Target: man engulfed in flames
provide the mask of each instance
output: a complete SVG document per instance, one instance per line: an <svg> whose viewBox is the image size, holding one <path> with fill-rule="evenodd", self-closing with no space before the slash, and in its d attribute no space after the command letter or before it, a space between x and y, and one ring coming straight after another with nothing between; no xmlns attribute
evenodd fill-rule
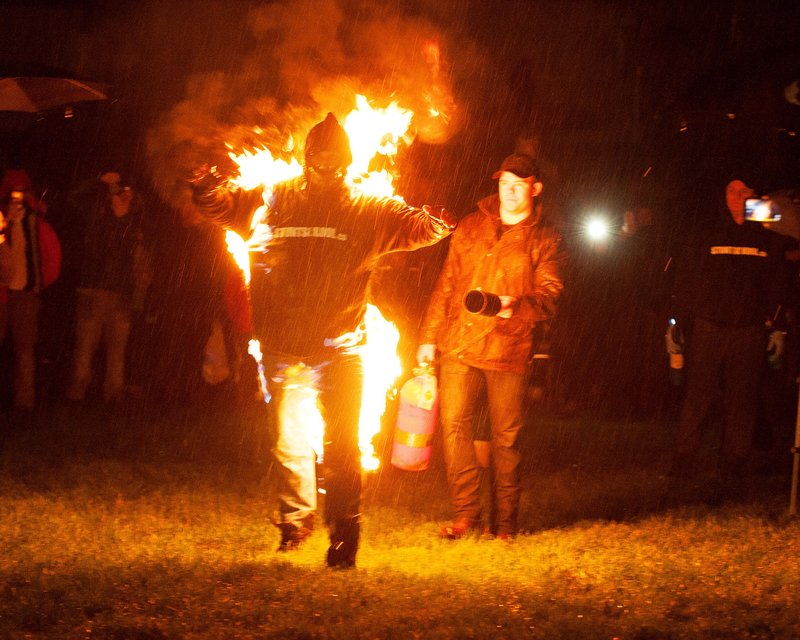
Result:
<svg viewBox="0 0 800 640"><path fill-rule="evenodd" d="M455 218L445 211L434 217L428 207L411 208L399 200L365 195L349 190L344 179L352 158L348 135L331 113L311 130L306 141L303 175L273 186L255 230L259 250L251 253L250 301L255 337L260 341L273 414L278 433L274 453L280 469L279 499L281 550L296 549L311 532L316 501L315 453L307 440L307 430L299 427L298 396L313 390L324 420L325 518L331 532L326 564L332 567L354 567L358 547L361 473L358 433L363 377L358 348L364 340L363 326L369 266L383 253L398 250L411 250L437 243L455 227ZM225 178L207 169L198 171L193 181L194 199L201 212L213 222L232 229L248 230L252 212L262 204L261 192L234 190Z"/></svg>

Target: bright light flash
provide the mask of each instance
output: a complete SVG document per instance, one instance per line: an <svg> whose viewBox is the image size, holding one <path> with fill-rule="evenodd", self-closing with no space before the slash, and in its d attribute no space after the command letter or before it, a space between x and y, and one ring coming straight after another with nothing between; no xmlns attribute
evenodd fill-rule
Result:
<svg viewBox="0 0 800 640"><path fill-rule="evenodd" d="M770 209L769 204L761 203L754 210L751 219L754 220L764 220L768 218L770 213Z"/></svg>
<svg viewBox="0 0 800 640"><path fill-rule="evenodd" d="M586 232L590 240L597 242L605 240L608 236L610 231L608 222L603 218L595 216L586 221Z"/></svg>

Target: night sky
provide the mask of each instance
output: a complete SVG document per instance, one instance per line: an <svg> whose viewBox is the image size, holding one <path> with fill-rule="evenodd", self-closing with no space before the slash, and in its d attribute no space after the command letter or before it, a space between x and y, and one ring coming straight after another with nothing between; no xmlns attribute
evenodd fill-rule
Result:
<svg viewBox="0 0 800 640"><path fill-rule="evenodd" d="M97 158L111 155L149 179L166 201L176 198L173 185L190 164L224 151L223 142L256 143L251 129L258 125L271 145L289 130L302 130L327 110L344 113L351 95L359 90L380 101L395 97L417 108L421 90L436 86L452 106L450 130L426 140L422 129L409 160L416 172L433 178L433 185L417 186L420 198L447 198L463 211L490 187L486 172L521 143L541 158L553 193L570 202L599 198L621 208L648 191L662 194L698 174L721 173L741 164L755 165L770 188L786 187L798 173L797 139L787 136L800 122L800 108L779 97L756 101L746 94L781 90L789 58L797 63L800 19L798 2L675 2L567 1L396 0L378 3L359 0L272 2L165 1L121 2L98 0L87 2L4 2L0 52L6 73L45 64L109 85L109 103L79 105L69 123L51 113L32 126L4 125L2 165L25 163L56 184L93 170ZM436 71L425 48L430 41L441 47Z"/></svg>

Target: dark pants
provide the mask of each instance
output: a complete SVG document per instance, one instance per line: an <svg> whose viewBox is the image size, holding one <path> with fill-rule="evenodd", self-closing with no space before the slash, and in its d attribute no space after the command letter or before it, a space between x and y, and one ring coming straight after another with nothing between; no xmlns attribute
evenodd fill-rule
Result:
<svg viewBox="0 0 800 640"><path fill-rule="evenodd" d="M480 490L480 469L475 455L473 417L477 410L482 388L486 390L491 431L492 479L494 506L490 527L497 534L516 534L520 495L518 435L523 425L523 402L526 385L526 376L522 374L484 370L464 365L454 358L446 358L442 361L440 373L440 417L443 429L443 446L452 503L455 511L455 520L467 520L476 525L481 519Z"/></svg>
<svg viewBox="0 0 800 640"><path fill-rule="evenodd" d="M36 346L38 337L39 315L41 303L38 295L31 291L8 290L6 303L0 303L0 344L4 340L6 333L10 333L14 354L14 406L27 409L34 407L36 395L35 391L36 363Z"/></svg>
<svg viewBox="0 0 800 640"><path fill-rule="evenodd" d="M92 289L79 289L76 310L76 335L74 352L72 381L67 393L69 399L79 401L84 399L91 379L93 359L102 338L105 346L106 370L103 388L103 400L114 400L120 396L124 389L126 352L131 326L131 306L127 296L111 291Z"/></svg>
<svg viewBox="0 0 800 640"><path fill-rule="evenodd" d="M353 518L360 513L361 465L358 437L363 375L361 358L357 355L336 355L329 360L301 363L286 362L286 358L274 357L264 358L271 400L270 404L277 427L277 435L274 453L280 468L279 506L282 522L301 525L316 508L315 460L320 440L324 441L323 465L326 491L325 518L328 525L340 520ZM325 433L309 433L309 428L321 430Z"/></svg>
<svg viewBox="0 0 800 640"><path fill-rule="evenodd" d="M731 472L744 463L751 449L759 395L759 386L764 367L766 343L765 330L762 326L740 327L722 326L698 319L694 323L688 347L686 394L679 422L676 445L677 462L689 466L695 461L701 445L703 426L712 405L722 391L722 428L721 459L724 469Z"/></svg>

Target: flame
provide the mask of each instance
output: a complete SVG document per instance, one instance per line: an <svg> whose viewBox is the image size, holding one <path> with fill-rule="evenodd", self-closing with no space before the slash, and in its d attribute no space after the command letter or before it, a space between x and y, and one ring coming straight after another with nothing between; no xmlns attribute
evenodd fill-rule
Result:
<svg viewBox="0 0 800 640"><path fill-rule="evenodd" d="M316 455L317 462L321 464L323 460L324 438L325 424L318 403L319 392L316 388L308 386L298 386L289 389L285 389L281 409L284 414L280 422L285 425L300 424L305 431L308 443Z"/></svg>
<svg viewBox="0 0 800 640"><path fill-rule="evenodd" d="M374 437L380 430L382 417L386 408L386 393L395 383L401 372L400 360L397 355L397 347L399 340L399 332L395 326L384 318L376 306L368 304L365 316L366 336L366 344L362 347L361 356L364 372L364 380L359 427L359 444L362 455L361 461L363 470L374 471L379 465L372 442Z"/></svg>
<svg viewBox="0 0 800 640"><path fill-rule="evenodd" d="M229 151L229 157L239 166L239 175L230 181L233 185L245 190L251 190L260 186L263 187L263 202L268 202L275 184L298 177L303 173L303 168L293 156L289 162L275 158L269 150L263 147L254 152L244 150L240 155ZM255 228L258 221L262 219L265 208L260 206L254 213L250 225L251 230ZM249 282L249 266L244 278ZM236 257L237 264L241 267L240 257ZM291 137L286 145L292 145Z"/></svg>
<svg viewBox="0 0 800 640"><path fill-rule="evenodd" d="M237 266L241 269L244 278L245 286L249 285L250 279L249 253L247 243L237 233L232 230L228 229L225 236L228 251L232 256Z"/></svg>
<svg viewBox="0 0 800 640"><path fill-rule="evenodd" d="M318 372L313 368L301 362L290 366L284 371L285 380L282 387L283 398L280 407L281 414L279 418L280 423L290 429L297 429L302 428L305 432L307 442L316 455L317 462L322 464L325 424L318 404L319 390L317 384Z"/></svg>
<svg viewBox="0 0 800 640"><path fill-rule="evenodd" d="M349 136L353 161L348 170L347 181L351 188L361 193L386 197L395 196L394 177L388 170L370 171L370 164L377 154L392 160L397 153L400 142L408 130L414 114L411 110L401 108L396 101L383 108L373 108L366 97L359 94L356 98L356 107L344 120L343 127Z"/></svg>
<svg viewBox="0 0 800 640"><path fill-rule="evenodd" d="M273 157L272 153L267 149L263 147L254 151L244 150L241 154L237 154L232 151L227 155L239 166L239 175L232 180L234 185L245 190L251 190L261 186L269 188L278 183L301 175L303 171L302 167L294 157L288 162Z"/></svg>
<svg viewBox="0 0 800 640"><path fill-rule="evenodd" d="M387 321L374 305L368 304L365 315L366 341L360 352L364 373L359 422L359 447L361 454L361 466L364 471L375 471L380 465L373 444L374 437L380 432L382 416L385 412L387 391L393 387L401 372L400 360L397 355L399 332L392 322ZM282 409L288 424L301 424L306 431L308 441L317 455L317 461L321 464L323 456L324 422L318 406L318 392L314 378L314 370L302 364L295 367L290 379L284 386ZM247 351L257 362L261 390L266 402L270 401L262 360L261 346L259 340L250 340Z"/></svg>
<svg viewBox="0 0 800 640"><path fill-rule="evenodd" d="M257 365L260 390L265 403L269 403L271 399L271 396L268 390L266 377L263 365L263 357L261 349L260 341L252 338L248 343L248 354L253 357Z"/></svg>

